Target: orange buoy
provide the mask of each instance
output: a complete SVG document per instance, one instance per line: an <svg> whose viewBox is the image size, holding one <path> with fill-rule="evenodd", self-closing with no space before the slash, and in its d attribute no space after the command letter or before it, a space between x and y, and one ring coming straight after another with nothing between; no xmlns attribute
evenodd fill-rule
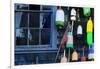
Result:
<svg viewBox="0 0 100 69"><path fill-rule="evenodd" d="M78 59L78 54L74 49L74 52L72 54L72 61L77 61Z"/></svg>

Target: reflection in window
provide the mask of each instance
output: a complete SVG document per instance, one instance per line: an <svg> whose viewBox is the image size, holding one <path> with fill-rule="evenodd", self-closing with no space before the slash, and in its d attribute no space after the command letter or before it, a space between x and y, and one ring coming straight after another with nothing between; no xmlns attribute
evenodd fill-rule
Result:
<svg viewBox="0 0 100 69"><path fill-rule="evenodd" d="M16 37L16 45L27 45L27 35L28 37L27 33L27 29L16 29L16 34L17 32Z"/></svg>
<svg viewBox="0 0 100 69"><path fill-rule="evenodd" d="M28 25L28 21L27 18L28 20L28 15L26 13L20 12L16 12L15 16L16 28L25 27L29 26Z"/></svg>

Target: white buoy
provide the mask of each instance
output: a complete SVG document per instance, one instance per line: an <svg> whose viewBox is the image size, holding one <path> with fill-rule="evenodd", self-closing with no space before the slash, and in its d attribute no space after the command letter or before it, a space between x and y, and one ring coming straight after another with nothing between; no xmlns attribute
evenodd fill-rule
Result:
<svg viewBox="0 0 100 69"><path fill-rule="evenodd" d="M73 21L77 20L76 19L76 10L73 8L72 7L71 14L71 18L69 18Z"/></svg>
<svg viewBox="0 0 100 69"><path fill-rule="evenodd" d="M78 25L77 30L77 35L82 35L83 31L82 30L82 26L80 25Z"/></svg>

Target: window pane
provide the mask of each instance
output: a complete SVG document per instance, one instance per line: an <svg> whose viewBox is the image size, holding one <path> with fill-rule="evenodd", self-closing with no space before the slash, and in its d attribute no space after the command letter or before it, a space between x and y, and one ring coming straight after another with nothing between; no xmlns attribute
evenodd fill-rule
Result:
<svg viewBox="0 0 100 69"><path fill-rule="evenodd" d="M29 22L29 27L38 28L39 28L40 17L40 13L30 13L30 15L29 19L30 17Z"/></svg>
<svg viewBox="0 0 100 69"><path fill-rule="evenodd" d="M28 25L28 14L27 13L23 13L21 17L21 21L20 26L23 27L27 27Z"/></svg>
<svg viewBox="0 0 100 69"><path fill-rule="evenodd" d="M32 29L30 30L30 34L32 35L30 36L32 38L29 42L30 45L39 45L39 30L38 29ZM32 36L32 37L31 36Z"/></svg>
<svg viewBox="0 0 100 69"><path fill-rule="evenodd" d="M42 17L43 17L43 19L42 24L43 28L50 28L51 24L50 25L51 21L51 17L50 13L44 13Z"/></svg>
<svg viewBox="0 0 100 69"><path fill-rule="evenodd" d="M40 5L29 5L29 10L40 10Z"/></svg>
<svg viewBox="0 0 100 69"><path fill-rule="evenodd" d="M26 13L20 12L16 12L15 14L15 18L16 28L25 27L29 26L28 25L28 14Z"/></svg>
<svg viewBox="0 0 100 69"><path fill-rule="evenodd" d="M41 43L42 45L49 44L50 44L50 29L42 29L41 32Z"/></svg>
<svg viewBox="0 0 100 69"><path fill-rule="evenodd" d="M15 4L15 10L28 10L28 5L26 4Z"/></svg>
<svg viewBox="0 0 100 69"><path fill-rule="evenodd" d="M42 6L43 8L43 10L51 10L51 6Z"/></svg>
<svg viewBox="0 0 100 69"><path fill-rule="evenodd" d="M27 29L16 29L16 45L26 45L27 43Z"/></svg>

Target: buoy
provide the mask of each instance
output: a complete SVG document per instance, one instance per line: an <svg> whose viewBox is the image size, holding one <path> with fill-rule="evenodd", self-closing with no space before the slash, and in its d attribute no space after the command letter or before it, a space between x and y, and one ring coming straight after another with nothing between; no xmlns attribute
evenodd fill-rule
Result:
<svg viewBox="0 0 100 69"><path fill-rule="evenodd" d="M73 37L72 32L68 32L67 35L67 39L68 39L66 44L66 48L73 48Z"/></svg>
<svg viewBox="0 0 100 69"><path fill-rule="evenodd" d="M72 34L73 30L73 27L74 21L72 21L72 25L70 25L72 26L68 25L69 27L68 28L67 37L66 48L69 48L68 55L68 62L70 62L70 49L73 48L73 32Z"/></svg>
<svg viewBox="0 0 100 69"><path fill-rule="evenodd" d="M76 11L73 7L71 10L71 18L69 18L73 21L77 20L76 19Z"/></svg>
<svg viewBox="0 0 100 69"><path fill-rule="evenodd" d="M90 17L87 23L87 43L89 47L88 59L91 60L95 60L93 59L94 55L95 54L91 53L93 50L94 49L90 47L92 47L93 39L93 23L91 17Z"/></svg>
<svg viewBox="0 0 100 69"><path fill-rule="evenodd" d="M86 7L85 8L84 6L83 11L84 16L89 16L91 11L90 8Z"/></svg>
<svg viewBox="0 0 100 69"><path fill-rule="evenodd" d="M87 32L93 32L93 23L91 17L90 17L87 23Z"/></svg>
<svg viewBox="0 0 100 69"><path fill-rule="evenodd" d="M67 39L66 48L69 48L68 55L68 62L70 62L70 49L73 48L73 39L72 32L68 32L67 35Z"/></svg>
<svg viewBox="0 0 100 69"><path fill-rule="evenodd" d="M72 54L72 61L77 61L78 59L78 54L74 49L74 52Z"/></svg>
<svg viewBox="0 0 100 69"><path fill-rule="evenodd" d="M58 29L62 29L64 26L64 12L62 8L61 10L61 6L58 10L57 8L56 15L56 25Z"/></svg>
<svg viewBox="0 0 100 69"><path fill-rule="evenodd" d="M72 20L72 25L69 24L68 27L67 37L66 48L73 48L73 22Z"/></svg>
<svg viewBox="0 0 100 69"><path fill-rule="evenodd" d="M90 60L94 60L94 45L93 44L89 47L89 51L88 58Z"/></svg>
<svg viewBox="0 0 100 69"><path fill-rule="evenodd" d="M93 41L93 23L91 17L90 17L87 23L87 42L90 47Z"/></svg>
<svg viewBox="0 0 100 69"><path fill-rule="evenodd" d="M77 30L77 35L82 35L83 31L82 30L82 26L80 25L78 25Z"/></svg>
<svg viewBox="0 0 100 69"><path fill-rule="evenodd" d="M62 59L61 57L61 63L66 63L67 62L67 58L65 54L65 49L64 52Z"/></svg>

